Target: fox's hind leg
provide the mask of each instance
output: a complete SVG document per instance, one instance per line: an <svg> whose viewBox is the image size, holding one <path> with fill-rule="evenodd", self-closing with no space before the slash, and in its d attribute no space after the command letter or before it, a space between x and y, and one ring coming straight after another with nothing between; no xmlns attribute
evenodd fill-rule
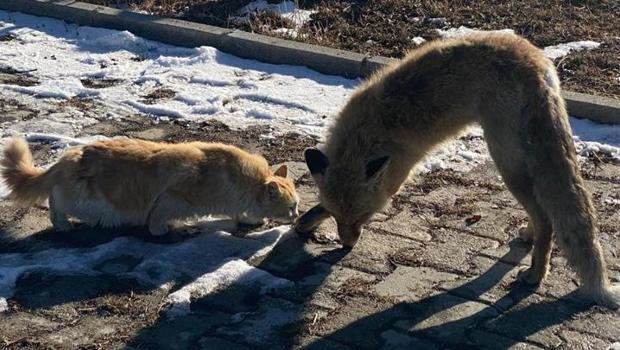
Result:
<svg viewBox="0 0 620 350"><path fill-rule="evenodd" d="M62 199L57 197L62 196L56 191L52 189L50 196L48 200L49 204L49 209L50 219L53 225L54 229L61 231L67 231L73 228L72 224L69 221L66 213L62 209L60 202Z"/></svg>
<svg viewBox="0 0 620 350"><path fill-rule="evenodd" d="M530 267L521 271L518 276L519 279L531 285L537 285L543 280L548 271L552 245L552 225L543 209L537 202L534 196L531 184L531 179L523 168L520 173L514 173L506 174L505 168L502 176L509 190L526 211L528 215L529 221L527 227L523 227L519 231L520 238L524 240L533 242L533 249Z"/></svg>
<svg viewBox="0 0 620 350"><path fill-rule="evenodd" d="M522 227L519 231L520 238L527 242L533 242L533 248L531 266L519 273L519 278L529 284L536 285L542 281L548 271L552 242L552 225L548 217L534 196L533 179L528 173L524 162L520 156L520 152L513 149L507 158L505 146L497 142L500 140L492 140L497 136L502 139L502 135L489 135L487 139L490 152L501 175L507 187L528 214L529 221L527 227Z"/></svg>

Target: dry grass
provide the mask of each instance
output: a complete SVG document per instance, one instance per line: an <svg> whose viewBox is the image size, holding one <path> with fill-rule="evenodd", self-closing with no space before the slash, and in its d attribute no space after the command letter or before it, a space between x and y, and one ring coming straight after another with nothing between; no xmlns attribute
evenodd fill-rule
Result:
<svg viewBox="0 0 620 350"><path fill-rule="evenodd" d="M564 86L569 90L620 98L620 2L616 0L552 0L548 1L524 0L501 1L447 0L430 1L414 0L305 0L298 0L299 5L303 8L316 10L311 20L300 31L297 40L375 55L401 57L416 45L411 39L420 36L430 41L437 37L436 29L462 26L485 29L499 29L510 28L542 47L570 41L583 40L594 40L602 43L601 47L593 51L574 53L556 62ZM160 15L169 16L225 27L232 27L268 35L282 35L272 32L278 28L292 28L291 22L272 15L263 13L251 16L249 23L230 20L251 0L84 0L93 3L141 10Z"/></svg>

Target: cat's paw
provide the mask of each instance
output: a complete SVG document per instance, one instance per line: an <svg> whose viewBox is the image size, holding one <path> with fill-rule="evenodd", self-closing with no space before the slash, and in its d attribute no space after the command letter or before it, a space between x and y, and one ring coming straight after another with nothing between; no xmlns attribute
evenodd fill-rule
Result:
<svg viewBox="0 0 620 350"><path fill-rule="evenodd" d="M169 232L169 228L167 224L162 224L164 225L149 225L149 231L151 235L156 236L162 236Z"/></svg>

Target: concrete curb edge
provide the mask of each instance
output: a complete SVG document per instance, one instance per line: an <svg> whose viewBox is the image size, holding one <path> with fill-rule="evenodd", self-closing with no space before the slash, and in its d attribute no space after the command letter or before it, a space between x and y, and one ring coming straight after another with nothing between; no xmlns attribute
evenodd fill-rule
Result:
<svg viewBox="0 0 620 350"><path fill-rule="evenodd" d="M25 13L38 16L50 17L81 25L129 31L144 38L174 45L188 47L211 46L239 57L257 60L263 62L277 64L302 65L325 74L338 75L349 78L368 77L375 71L396 60L384 57L372 56L256 34L185 21L143 14L70 0L0 0L0 9ZM620 124L620 100L568 91L563 91L569 113L574 116L605 123Z"/></svg>

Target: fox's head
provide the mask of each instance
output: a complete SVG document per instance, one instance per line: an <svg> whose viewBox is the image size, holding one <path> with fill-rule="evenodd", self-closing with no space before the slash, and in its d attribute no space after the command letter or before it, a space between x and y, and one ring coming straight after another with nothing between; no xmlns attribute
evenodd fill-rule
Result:
<svg viewBox="0 0 620 350"><path fill-rule="evenodd" d="M344 153L333 157L336 159L330 159L320 150L311 148L306 150L304 154L307 165L314 180L319 189L320 205L314 208L302 222L298 223L298 227L303 226L310 229L318 225L317 221L333 216L337 222L339 238L344 246L353 247L360 237L363 225L369 220L374 213L382 208L395 190L391 190L386 180L389 170L391 161L389 156L375 156L364 159L347 157ZM304 227L300 227L300 231L305 231Z"/></svg>

